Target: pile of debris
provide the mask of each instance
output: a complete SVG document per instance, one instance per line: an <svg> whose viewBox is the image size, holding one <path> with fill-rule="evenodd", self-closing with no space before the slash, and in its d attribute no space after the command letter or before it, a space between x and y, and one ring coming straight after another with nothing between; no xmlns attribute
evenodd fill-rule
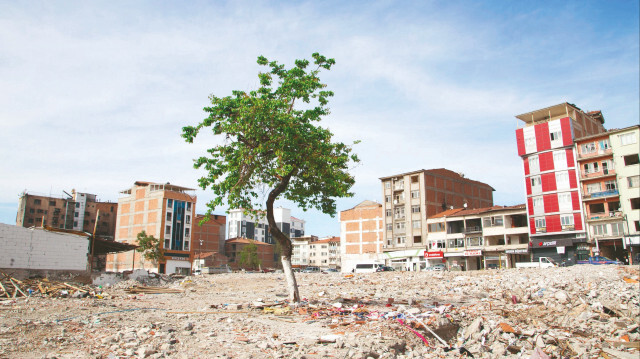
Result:
<svg viewBox="0 0 640 359"><path fill-rule="evenodd" d="M0 298L4 297L6 298L29 297L35 295L39 295L52 298L65 297L84 297L88 296L95 297L101 295L93 288L76 283L72 284L66 282L61 282L50 280L46 278L38 279L29 279L19 280L5 273L0 272Z"/></svg>

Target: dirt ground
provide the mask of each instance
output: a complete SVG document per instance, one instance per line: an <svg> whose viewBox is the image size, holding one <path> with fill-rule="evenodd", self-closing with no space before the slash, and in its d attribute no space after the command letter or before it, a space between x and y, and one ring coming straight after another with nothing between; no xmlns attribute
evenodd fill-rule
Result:
<svg viewBox="0 0 640 359"><path fill-rule="evenodd" d="M288 306L283 273L236 273L185 277L162 285L152 293L130 293L125 290L141 285L156 286L153 280L129 280L104 288L93 287L94 294L81 298L51 298L35 292L30 297L13 299L0 298L0 358L377 358L456 358L460 357L491 358L499 357L538 358L639 358L640 296L637 266L604 266L583 265L565 268L496 270L472 272L388 272L350 275L339 273L296 273L303 302L296 307ZM176 293L156 293L170 288Z"/></svg>

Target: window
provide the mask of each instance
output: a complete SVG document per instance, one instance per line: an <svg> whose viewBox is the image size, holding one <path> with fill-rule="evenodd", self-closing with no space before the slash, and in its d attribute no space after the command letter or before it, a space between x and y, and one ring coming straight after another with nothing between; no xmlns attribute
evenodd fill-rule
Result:
<svg viewBox="0 0 640 359"><path fill-rule="evenodd" d="M553 152L554 166L556 168L566 168L567 164L565 151L555 151Z"/></svg>
<svg viewBox="0 0 640 359"><path fill-rule="evenodd" d="M636 133L628 133L626 134L618 135L621 145L624 145L635 144L637 141L635 134Z"/></svg>
<svg viewBox="0 0 640 359"><path fill-rule="evenodd" d="M417 176L412 176L411 178L411 182L414 183L418 183L419 179L420 178L416 175Z"/></svg>
<svg viewBox="0 0 640 359"><path fill-rule="evenodd" d="M171 208L172 206L173 208L173 199L167 199L167 207Z"/></svg>
<svg viewBox="0 0 640 359"><path fill-rule="evenodd" d="M624 235L624 229L623 222L619 222L615 223L612 223L611 226L612 231L612 235Z"/></svg>
<svg viewBox="0 0 640 359"><path fill-rule="evenodd" d="M558 201L560 206L562 206L564 204L572 204L572 202L571 193L559 193L558 196Z"/></svg>
<svg viewBox="0 0 640 359"><path fill-rule="evenodd" d="M541 184L541 180L540 176L533 176L535 177L530 177L531 186L533 187L540 186Z"/></svg>
<svg viewBox="0 0 640 359"><path fill-rule="evenodd" d="M385 188L388 189L391 187L391 183L390 181L386 181L385 184Z"/></svg>
<svg viewBox="0 0 640 359"><path fill-rule="evenodd" d="M420 205L412 205L411 211L413 212L411 213L420 213Z"/></svg>
<svg viewBox="0 0 640 359"><path fill-rule="evenodd" d="M56 206L56 201L49 201L49 205L52 206Z"/></svg>
<svg viewBox="0 0 640 359"><path fill-rule="evenodd" d="M186 206L186 210L189 211L191 211L191 203L189 202L187 202Z"/></svg>
<svg viewBox="0 0 640 359"><path fill-rule="evenodd" d="M625 156L624 157L625 166L635 165L639 163L640 163L639 155L637 154L634 154Z"/></svg>
<svg viewBox="0 0 640 359"><path fill-rule="evenodd" d="M75 212L74 215L74 217L78 218L79 217L79 213L77 212Z"/></svg>
<svg viewBox="0 0 640 359"><path fill-rule="evenodd" d="M34 201L34 205L39 205L41 204L41 200L39 199L35 199Z"/></svg>
<svg viewBox="0 0 640 359"><path fill-rule="evenodd" d="M595 163L585 163L583 167L584 167L584 174L595 173L599 172L599 167L598 162L593 162Z"/></svg>
<svg viewBox="0 0 640 359"><path fill-rule="evenodd" d="M421 227L421 221L419 220L416 220L412 221L412 228L416 229L420 229Z"/></svg>
<svg viewBox="0 0 640 359"><path fill-rule="evenodd" d="M387 223L386 226L386 230L388 231L392 231L393 229L393 224L391 223Z"/></svg>
<svg viewBox="0 0 640 359"><path fill-rule="evenodd" d="M640 187L640 176L631 176L627 178L628 188L635 188Z"/></svg>
<svg viewBox="0 0 640 359"><path fill-rule="evenodd" d="M419 198L419 192L418 190L415 190L411 191L411 198L413 199L415 199Z"/></svg>
<svg viewBox="0 0 640 359"><path fill-rule="evenodd" d="M398 207L394 209L394 218L397 219L401 219L405 218L405 211L404 207Z"/></svg>
<svg viewBox="0 0 640 359"><path fill-rule="evenodd" d="M489 227L503 226L503 217L501 216L491 216L493 217L489 217L483 218L483 226L488 228Z"/></svg>
<svg viewBox="0 0 640 359"><path fill-rule="evenodd" d="M602 191L601 188L601 184L599 183L594 183L590 184L587 184L586 188L586 192L589 194L597 193Z"/></svg>
<svg viewBox="0 0 640 359"><path fill-rule="evenodd" d="M606 150L611 149L610 141L609 139L606 139L599 141L600 147L602 150Z"/></svg>
<svg viewBox="0 0 640 359"><path fill-rule="evenodd" d="M537 218L536 217L535 222L536 231L541 232L546 231L546 219L544 218Z"/></svg>
<svg viewBox="0 0 640 359"><path fill-rule="evenodd" d="M615 180L605 181L605 189L608 191L613 191L617 190L617 184Z"/></svg>
<svg viewBox="0 0 640 359"><path fill-rule="evenodd" d="M640 232L640 221L634 221L635 230L638 232L639 230Z"/></svg>
<svg viewBox="0 0 640 359"><path fill-rule="evenodd" d="M171 232L171 227L167 225L166 228L165 234L166 232L166 234L170 234Z"/></svg>
<svg viewBox="0 0 640 359"><path fill-rule="evenodd" d="M390 203L391 201L391 197L390 195L386 195L385 197L385 201L386 203Z"/></svg>
<svg viewBox="0 0 640 359"><path fill-rule="evenodd" d="M431 232L440 232L444 231L445 227L444 228L444 223L430 223L432 224L428 224L428 231Z"/></svg>
<svg viewBox="0 0 640 359"><path fill-rule="evenodd" d="M185 222L186 224L190 224L190 215L186 215L185 218ZM292 228L292 232L294 231Z"/></svg>
<svg viewBox="0 0 640 359"><path fill-rule="evenodd" d="M608 208L610 212L620 211L620 202L618 201L608 202Z"/></svg>
<svg viewBox="0 0 640 359"><path fill-rule="evenodd" d="M422 241L421 236L414 236L413 239L413 243L416 244L422 243Z"/></svg>
<svg viewBox="0 0 640 359"><path fill-rule="evenodd" d="M405 244L406 242L406 237L404 236L400 236L396 237L396 243L399 244Z"/></svg>
<svg viewBox="0 0 640 359"><path fill-rule="evenodd" d="M28 221L28 223L33 223L34 222L33 218L29 218Z"/></svg>
<svg viewBox="0 0 640 359"><path fill-rule="evenodd" d="M38 214L45 212L41 209L37 209L37 213L40 213Z"/></svg>
<svg viewBox="0 0 640 359"><path fill-rule="evenodd" d="M451 238L453 239L448 239L448 248L463 248L464 246L464 238Z"/></svg>
<svg viewBox="0 0 640 359"><path fill-rule="evenodd" d="M471 247L473 246L477 247L478 246L483 246L483 238L481 237L468 237L470 238L466 238L467 244L467 246Z"/></svg>
<svg viewBox="0 0 640 359"><path fill-rule="evenodd" d="M387 217L391 217L392 215L392 211L391 209L387 209L386 211L386 215Z"/></svg>
<svg viewBox="0 0 640 359"><path fill-rule="evenodd" d="M73 224L74 227L77 227L78 226L78 222L76 221L74 221Z"/></svg>
<svg viewBox="0 0 640 359"><path fill-rule="evenodd" d="M592 228L593 235L600 236L605 235L608 233L606 224L600 224L596 225L593 225Z"/></svg>
<svg viewBox="0 0 640 359"><path fill-rule="evenodd" d="M395 225L395 230L398 231L404 231L405 229L405 222L396 222Z"/></svg>
<svg viewBox="0 0 640 359"><path fill-rule="evenodd" d="M550 140L552 141L556 141L561 140L561 131L550 132Z"/></svg>
<svg viewBox="0 0 640 359"><path fill-rule="evenodd" d="M640 209L640 198L632 198L631 200L630 198L631 208L635 210L637 209Z"/></svg>
<svg viewBox="0 0 640 359"><path fill-rule="evenodd" d="M445 241L441 239L442 240L434 240L430 241L430 245L431 249L444 249L445 247Z"/></svg>
<svg viewBox="0 0 640 359"><path fill-rule="evenodd" d="M190 228L185 228L185 236L186 238L190 237Z"/></svg>
<svg viewBox="0 0 640 359"><path fill-rule="evenodd" d="M75 205L76 208L79 208L80 207L80 203L78 202L76 202Z"/></svg>
<svg viewBox="0 0 640 359"><path fill-rule="evenodd" d="M405 198L404 193L405 192L403 192L399 194L394 196L394 204L396 204L400 202L403 202Z"/></svg>
<svg viewBox="0 0 640 359"><path fill-rule="evenodd" d="M572 230L574 226L574 216L572 215L562 215L560 216L562 228L565 229L569 229L566 227L570 227Z"/></svg>
<svg viewBox="0 0 640 359"><path fill-rule="evenodd" d="M527 150L527 152L535 151L536 148L535 137L525 137L524 139L525 143L525 147Z"/></svg>
<svg viewBox="0 0 640 359"><path fill-rule="evenodd" d="M543 199L542 197L534 197L532 201L533 203L534 211L535 209L539 209L543 210L544 206Z"/></svg>
<svg viewBox="0 0 640 359"><path fill-rule="evenodd" d="M596 147L594 142L589 143L581 145L582 154L588 154L596 152Z"/></svg>
<svg viewBox="0 0 640 359"><path fill-rule="evenodd" d="M396 181L394 185L394 190L400 190L404 189L404 184L403 180L398 180L400 181Z"/></svg>
<svg viewBox="0 0 640 359"><path fill-rule="evenodd" d="M529 157L528 162L529 160L529 164L530 172L532 173L537 172L535 173L539 172L539 159L537 155L536 155Z"/></svg>
<svg viewBox="0 0 640 359"><path fill-rule="evenodd" d="M35 211L33 208L30 208L29 210L30 211L28 212L32 214L36 212Z"/></svg>

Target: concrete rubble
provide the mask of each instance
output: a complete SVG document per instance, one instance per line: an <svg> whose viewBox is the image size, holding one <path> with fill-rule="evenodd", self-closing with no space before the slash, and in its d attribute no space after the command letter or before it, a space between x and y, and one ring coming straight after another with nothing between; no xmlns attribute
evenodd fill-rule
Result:
<svg viewBox="0 0 640 359"><path fill-rule="evenodd" d="M296 274L303 302L293 307L287 302L284 275L276 273L236 273L177 278L136 275L136 279L104 283L91 289L100 295L81 297L50 297L35 292L26 297L0 298L0 358L195 358L457 358L465 356L479 358L640 358L640 294L638 266L581 266L564 268L495 270L471 272L387 272L355 275L308 273ZM148 291L130 292L146 284Z"/></svg>

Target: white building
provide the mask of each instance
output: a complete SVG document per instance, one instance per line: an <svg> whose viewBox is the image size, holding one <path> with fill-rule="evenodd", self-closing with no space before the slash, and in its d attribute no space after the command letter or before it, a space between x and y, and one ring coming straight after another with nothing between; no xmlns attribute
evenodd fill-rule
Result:
<svg viewBox="0 0 640 359"><path fill-rule="evenodd" d="M243 209L235 209L229 211L228 220L228 234L227 238L237 238L241 237L271 244L276 243L269 232L269 226L266 217L266 213L262 216L256 217L250 214L245 214ZM290 209L280 207L274 209L274 218L279 229L291 238L296 238L304 236L305 221L292 216Z"/></svg>
<svg viewBox="0 0 640 359"><path fill-rule="evenodd" d="M315 242L318 241L318 237L314 236L304 237L292 238L292 259L291 257L292 266L297 267L305 267L310 265L310 245Z"/></svg>
<svg viewBox="0 0 640 359"><path fill-rule="evenodd" d="M617 173L618 187L620 198L620 205L626 220L623 230L625 233L625 245L634 247L632 253L638 253L640 244L640 161L639 152L640 126L636 125L631 127L619 130L610 136L610 141L614 155L614 167Z"/></svg>

